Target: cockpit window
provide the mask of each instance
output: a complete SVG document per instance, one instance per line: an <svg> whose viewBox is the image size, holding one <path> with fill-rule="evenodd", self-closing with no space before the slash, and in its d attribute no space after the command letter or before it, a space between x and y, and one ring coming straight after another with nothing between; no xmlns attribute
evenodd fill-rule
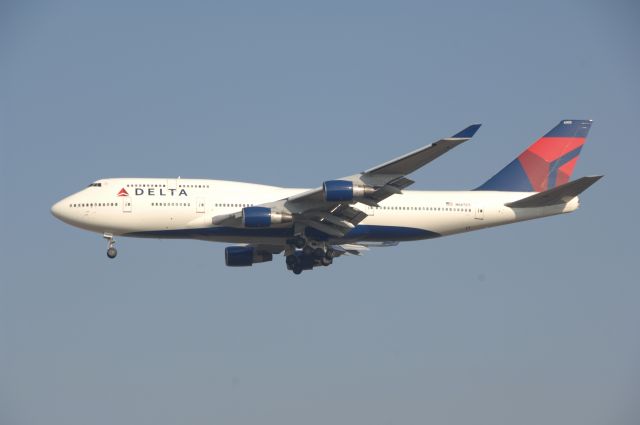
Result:
<svg viewBox="0 0 640 425"><path fill-rule="evenodd" d="M101 187L101 183L92 183L87 187Z"/></svg>

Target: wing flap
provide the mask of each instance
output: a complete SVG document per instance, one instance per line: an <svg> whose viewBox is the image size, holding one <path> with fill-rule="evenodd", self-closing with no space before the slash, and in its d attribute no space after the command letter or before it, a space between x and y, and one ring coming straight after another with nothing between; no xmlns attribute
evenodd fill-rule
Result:
<svg viewBox="0 0 640 425"><path fill-rule="evenodd" d="M339 245L332 245L331 248L339 255L337 256L344 255L361 255L362 252L370 250L369 248L363 245L357 244L343 244Z"/></svg>
<svg viewBox="0 0 640 425"><path fill-rule="evenodd" d="M370 250L371 247L391 247L396 246L400 243L396 241L387 241L383 242L361 242L357 244L348 244L332 245L332 249L338 253L338 256L347 254L350 255L360 255L364 252Z"/></svg>
<svg viewBox="0 0 640 425"><path fill-rule="evenodd" d="M379 202L395 194L401 194L403 189L409 186L414 183L414 181L405 177L399 177L385 185L376 190L370 197L377 202Z"/></svg>
<svg viewBox="0 0 640 425"><path fill-rule="evenodd" d="M342 237L345 235L359 223L367 217L367 214L362 211L347 204L339 204L328 212L321 209L311 210L293 217L295 221L335 237Z"/></svg>

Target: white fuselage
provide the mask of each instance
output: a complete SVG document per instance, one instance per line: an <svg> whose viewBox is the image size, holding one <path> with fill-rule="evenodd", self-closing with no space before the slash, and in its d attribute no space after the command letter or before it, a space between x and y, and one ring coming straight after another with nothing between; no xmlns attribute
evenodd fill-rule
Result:
<svg viewBox="0 0 640 425"><path fill-rule="evenodd" d="M140 237L167 238L184 238L236 243L249 243L280 244L292 235L293 229L285 224L262 229L231 228L212 224L213 217L240 211L243 207L262 204L289 197L307 190L228 181L196 179L115 178L101 180L55 204L51 209L54 215L67 223L80 228L105 234ZM392 196L381 202L378 208L356 203L355 207L369 215L342 239L326 238L343 242L372 241L400 241L426 239L574 211L579 206L577 197L565 204L536 208L511 209L504 204L532 195L527 192L470 191L405 191L401 194Z"/></svg>

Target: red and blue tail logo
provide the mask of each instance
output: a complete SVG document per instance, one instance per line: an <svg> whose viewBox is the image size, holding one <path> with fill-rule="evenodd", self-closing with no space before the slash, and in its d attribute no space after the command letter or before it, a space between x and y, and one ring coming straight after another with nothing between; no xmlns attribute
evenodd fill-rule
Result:
<svg viewBox="0 0 640 425"><path fill-rule="evenodd" d="M476 190L539 192L547 190L568 182L570 178L591 125L592 120L564 120L532 145L513 161Z"/></svg>

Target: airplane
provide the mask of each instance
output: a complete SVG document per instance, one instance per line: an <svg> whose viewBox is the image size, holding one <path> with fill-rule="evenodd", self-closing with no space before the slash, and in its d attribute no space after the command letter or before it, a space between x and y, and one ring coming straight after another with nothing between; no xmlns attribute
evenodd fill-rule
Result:
<svg viewBox="0 0 640 425"><path fill-rule="evenodd" d="M357 174L323 182L321 186L313 189L287 188L232 181L176 178L109 178L99 180L54 204L50 210L55 217L72 226L102 234L108 242L107 257L116 258L115 236L148 238L191 239L231 243L236 245L225 247L225 264L236 267L271 261L274 255L284 253L287 269L297 274L315 267L331 265L335 258L345 255L359 255L370 248L393 246L401 242L429 239L575 211L579 206L579 195L603 176L589 176L569 181L591 125L592 120L563 120L487 181L473 190L459 191L410 191L405 189L414 183L407 176L457 146L471 139L481 125L474 124L451 136Z"/></svg>

